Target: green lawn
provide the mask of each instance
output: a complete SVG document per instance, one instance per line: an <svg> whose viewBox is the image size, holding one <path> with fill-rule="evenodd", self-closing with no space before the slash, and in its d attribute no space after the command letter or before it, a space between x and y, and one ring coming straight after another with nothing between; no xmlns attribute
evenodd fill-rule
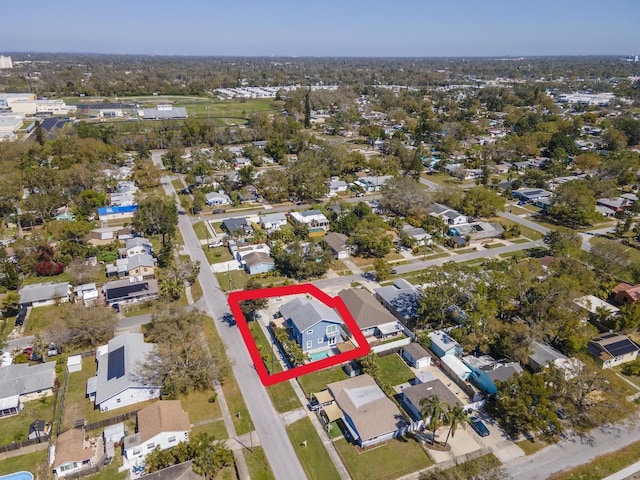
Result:
<svg viewBox="0 0 640 480"><path fill-rule="evenodd" d="M415 377L415 376L411 370L400 357L398 354L392 354L378 359L378 363L380 370L380 379L381 383L386 383L392 386L398 385L407 382Z"/></svg>
<svg viewBox="0 0 640 480"><path fill-rule="evenodd" d="M298 382L305 393L306 398L309 399L312 393L316 393L326 389L328 384L349 378L342 368L338 365L333 367L318 371L299 377Z"/></svg>
<svg viewBox="0 0 640 480"><path fill-rule="evenodd" d="M45 277L35 276L30 276L24 277L23 282L23 286L42 283L52 283L67 282L71 282L71 276L66 271L58 275Z"/></svg>
<svg viewBox="0 0 640 480"><path fill-rule="evenodd" d="M6 475L21 471L28 471L34 474L34 478L46 478L43 473L47 467L48 450L45 447L43 450L23 455L8 458L0 461L0 475ZM53 475L49 474L49 478Z"/></svg>
<svg viewBox="0 0 640 480"><path fill-rule="evenodd" d="M246 461L251 479L254 480L275 480L275 476L274 476L264 452L263 447L258 446L253 448L251 452L245 449L242 451Z"/></svg>
<svg viewBox="0 0 640 480"><path fill-rule="evenodd" d="M43 333L50 325L61 319L64 315L68 313L71 307L71 303L64 303L59 305L55 305L33 308L29 313L29 315L24 325L24 331L25 335L34 335Z"/></svg>
<svg viewBox="0 0 640 480"><path fill-rule="evenodd" d="M76 420L85 419L88 424L111 417L130 412L136 411L149 405L158 400L150 400L101 413L99 409L93 409L94 405L86 396L86 384L88 379L95 375L95 363L92 357L83 357L82 371L70 373L65 397L64 410L62 417L62 431L73 427Z"/></svg>
<svg viewBox="0 0 640 480"><path fill-rule="evenodd" d="M202 246L203 250L210 264L226 262L232 260L233 258L228 248L223 246L219 247L208 248L207 244Z"/></svg>
<svg viewBox="0 0 640 480"><path fill-rule="evenodd" d="M237 434L240 435L249 432L252 425L248 411L234 376L230 373L224 380L222 387L225 397ZM224 348L214 324L212 320L206 320L203 325L203 334L208 346L211 351Z"/></svg>
<svg viewBox="0 0 640 480"><path fill-rule="evenodd" d="M515 244L528 243L530 240L526 238L517 238L515 239L509 240L510 242Z"/></svg>
<svg viewBox="0 0 640 480"><path fill-rule="evenodd" d="M300 403L289 381L284 381L267 387L267 391L271 399L274 406L278 412L286 412L300 407ZM272 354L271 344L256 321L251 321L249 327L257 346L263 358L266 358L266 364L268 369L273 368L272 374L283 370L280 364Z"/></svg>
<svg viewBox="0 0 640 480"><path fill-rule="evenodd" d="M357 480L381 480L394 479L430 466L434 463L416 440L400 438L402 439L393 439L379 446L361 452L354 445L350 444L344 439L336 440L334 444L352 479Z"/></svg>
<svg viewBox="0 0 640 480"><path fill-rule="evenodd" d="M517 222L501 217L495 220L498 221L506 227L516 224L519 225L521 235L532 240L539 240L543 238L543 234L526 226L522 225Z"/></svg>
<svg viewBox="0 0 640 480"><path fill-rule="evenodd" d="M310 419L306 417L292 424L287 428L289 436L299 459L309 480L330 480L334 479L338 480L341 478L323 444Z"/></svg>
<svg viewBox="0 0 640 480"><path fill-rule="evenodd" d="M193 437L199 433L206 433L212 435L216 439L221 440L228 439L228 433L224 421L221 419L219 419L214 421L200 425L192 427L191 434Z"/></svg>
<svg viewBox="0 0 640 480"><path fill-rule="evenodd" d="M194 424L214 419L219 419L223 417L218 402L209 402L210 398L216 394L213 390L207 390L205 391L195 391L191 392L187 395L182 395L178 398L181 402L183 409L188 413L191 424Z"/></svg>
<svg viewBox="0 0 640 480"><path fill-rule="evenodd" d="M16 441L23 441L27 440L29 432L29 427L36 418L52 424L54 414L53 409L54 396L49 396L39 399L30 401L24 404L24 410L17 415L5 417L1 419L0 427L0 445L6 445Z"/></svg>
<svg viewBox="0 0 640 480"><path fill-rule="evenodd" d="M180 179L175 179L171 181L172 185L176 191L177 192L181 191L185 186L183 181Z"/></svg>
<svg viewBox="0 0 640 480"><path fill-rule="evenodd" d="M197 238L201 240L206 240L212 236L208 234L208 231L206 226L204 222L202 221L193 224L193 229L196 234Z"/></svg>
<svg viewBox="0 0 640 480"><path fill-rule="evenodd" d="M372 266L375 260L374 258L369 258L353 256L352 255L351 259L357 266L362 267ZM402 260L405 258L399 253L395 252L391 252L383 257L384 260L388 262L393 262L398 260Z"/></svg>
<svg viewBox="0 0 640 480"><path fill-rule="evenodd" d="M221 288L225 291L241 290L245 287L249 277L244 270L231 270L233 271L216 273L216 276Z"/></svg>

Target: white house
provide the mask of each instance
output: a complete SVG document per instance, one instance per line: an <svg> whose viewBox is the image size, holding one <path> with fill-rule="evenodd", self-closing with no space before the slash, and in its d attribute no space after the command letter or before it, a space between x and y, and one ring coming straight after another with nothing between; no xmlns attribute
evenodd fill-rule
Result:
<svg viewBox="0 0 640 480"><path fill-rule="evenodd" d="M232 202L229 196L223 192L211 192L206 194L206 204L209 206L230 205Z"/></svg>
<svg viewBox="0 0 640 480"><path fill-rule="evenodd" d="M355 183L361 187L367 192L372 192L379 191L382 185L392 178L392 176L365 176L358 179Z"/></svg>
<svg viewBox="0 0 640 480"><path fill-rule="evenodd" d="M62 478L95 465L102 453L98 451L98 445L85 441L85 434L84 429L77 429L73 428L64 432L58 436L57 442L54 450L55 454L52 466L57 478Z"/></svg>
<svg viewBox="0 0 640 480"><path fill-rule="evenodd" d="M260 216L260 220L259 222L262 228L269 231L273 231L278 230L283 226L287 224L287 216L283 213L274 213Z"/></svg>
<svg viewBox="0 0 640 480"><path fill-rule="evenodd" d="M188 415L183 409L179 400L167 400L155 402L137 412L137 433L124 438L124 454L128 460L143 459L152 451L158 447L163 451L175 447L178 443L188 441L191 427Z"/></svg>
<svg viewBox="0 0 640 480"><path fill-rule="evenodd" d="M348 185L346 181L337 179L333 179L328 182L329 190L329 196L334 196L341 192L347 191Z"/></svg>
<svg viewBox="0 0 640 480"><path fill-rule="evenodd" d="M435 203L428 207L430 215L438 218L442 218L446 224L451 225L457 225L466 224L468 221L468 217L450 208L440 204Z"/></svg>
<svg viewBox="0 0 640 480"><path fill-rule="evenodd" d="M19 290L19 302L20 306L29 307L35 307L53 305L57 302L63 303L70 301L70 287L68 282L62 282L60 283L43 283L30 285L26 286Z"/></svg>
<svg viewBox="0 0 640 480"><path fill-rule="evenodd" d="M55 376L55 362L47 362L31 366L27 363L19 364L12 364L0 367L0 417L17 414L21 410L24 403L33 400L46 396L52 395Z"/></svg>
<svg viewBox="0 0 640 480"><path fill-rule="evenodd" d="M160 385L148 385L140 376L140 365L153 350L155 345L144 342L143 334L138 333L126 333L118 336L109 341L105 352L97 356L98 367L96 376L88 379L86 393L95 403L95 407L104 412L151 399L160 397Z"/></svg>
<svg viewBox="0 0 640 480"><path fill-rule="evenodd" d="M320 228L326 231L329 229L329 221L324 214L323 214L318 210L308 210L301 212L292 212L290 216L294 222L305 225L310 228Z"/></svg>

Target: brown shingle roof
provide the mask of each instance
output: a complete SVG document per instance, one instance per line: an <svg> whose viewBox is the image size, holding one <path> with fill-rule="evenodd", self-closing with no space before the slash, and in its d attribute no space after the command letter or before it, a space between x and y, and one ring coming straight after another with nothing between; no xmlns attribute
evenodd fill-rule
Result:
<svg viewBox="0 0 640 480"><path fill-rule="evenodd" d="M182 408L180 400L166 400L159 401L140 410L137 415L138 427L138 431L140 435L140 443L143 443L162 432L169 432L190 431L191 428L188 415Z"/></svg>
<svg viewBox="0 0 640 480"><path fill-rule="evenodd" d="M460 401L453 392L438 379L432 381L415 385L404 389L403 394L419 411L421 407L420 403L423 398L429 398L433 396L437 396L441 403L445 403L452 407L460 403Z"/></svg>
<svg viewBox="0 0 640 480"><path fill-rule="evenodd" d="M341 233L331 232L324 237L324 241L328 244L333 251L338 252L344 251L347 247L347 236Z"/></svg>
<svg viewBox="0 0 640 480"><path fill-rule="evenodd" d="M360 329L365 329L388 323L395 322L397 319L386 309L365 289L344 289L337 294L343 301L349 311L356 321Z"/></svg>
<svg viewBox="0 0 640 480"><path fill-rule="evenodd" d="M364 374L349 379L329 384L327 386L339 406L352 420L363 442L394 431L406 425L406 421L394 403L382 391L371 376Z"/></svg>
<svg viewBox="0 0 640 480"><path fill-rule="evenodd" d="M94 451L90 448L84 448L84 431L81 429L71 429L59 435L56 445L55 454L55 458L53 466L54 469L68 462L75 461L82 462L93 457Z"/></svg>

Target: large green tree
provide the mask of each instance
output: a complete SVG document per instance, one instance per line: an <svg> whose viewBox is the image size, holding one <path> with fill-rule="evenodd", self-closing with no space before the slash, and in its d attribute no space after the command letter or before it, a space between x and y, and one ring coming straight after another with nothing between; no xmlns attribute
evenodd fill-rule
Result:
<svg viewBox="0 0 640 480"><path fill-rule="evenodd" d="M148 195L138 202L138 208L134 214L133 221L133 226L135 230L146 235L161 235L162 239L162 244L165 245L168 238L173 236L178 222L178 211L175 201L170 197L163 195Z"/></svg>

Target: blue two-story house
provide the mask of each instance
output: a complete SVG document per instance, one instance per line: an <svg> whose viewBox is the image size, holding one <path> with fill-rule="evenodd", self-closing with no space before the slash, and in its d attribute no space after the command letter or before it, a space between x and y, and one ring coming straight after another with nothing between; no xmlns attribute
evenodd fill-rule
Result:
<svg viewBox="0 0 640 480"><path fill-rule="evenodd" d="M342 340L344 322L336 311L319 301L312 298L299 297L281 306L280 312L285 320L285 325L291 329L292 337L300 346L304 352L309 352L329 349Z"/></svg>

